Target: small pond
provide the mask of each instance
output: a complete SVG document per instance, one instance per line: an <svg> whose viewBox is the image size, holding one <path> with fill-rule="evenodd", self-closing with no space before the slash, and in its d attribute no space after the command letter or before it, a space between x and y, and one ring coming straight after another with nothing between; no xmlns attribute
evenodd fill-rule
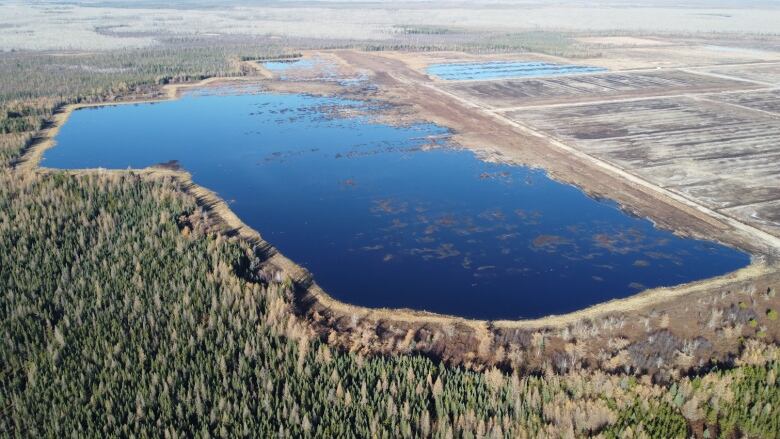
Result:
<svg viewBox="0 0 780 439"><path fill-rule="evenodd" d="M331 59L314 56L309 58L299 58L286 60L266 61L261 64L276 77L281 80L285 81L294 80L301 80L327 82L335 82L343 86L358 85L366 85L367 77L365 74L361 73L351 75L345 75L339 71L338 65Z"/></svg>
<svg viewBox="0 0 780 439"><path fill-rule="evenodd" d="M177 159L196 181L226 199L239 217L292 260L311 270L317 282L337 300L370 307L403 307L484 319L535 317L575 310L607 300L632 295L645 288L676 284L723 274L749 264L747 254L710 242L682 238L655 228L649 220L628 216L612 202L592 199L576 188L549 179L543 171L481 161L472 152L448 145L448 131L436 125L388 126L362 116L375 104L294 94L210 92L186 95L177 101L83 109L74 112L57 137L57 146L46 152L42 165L55 168L140 168Z"/></svg>
<svg viewBox="0 0 780 439"><path fill-rule="evenodd" d="M297 59L282 60L262 62L262 65L268 70L272 72L284 73L290 70L310 70L318 66L322 63L317 59L303 58L295 58Z"/></svg>
<svg viewBox="0 0 780 439"><path fill-rule="evenodd" d="M433 64L427 67L428 74L444 80L470 80L510 78L550 76L579 73L589 73L607 71L600 67L549 63L545 62L505 61L493 61L491 62L474 62Z"/></svg>

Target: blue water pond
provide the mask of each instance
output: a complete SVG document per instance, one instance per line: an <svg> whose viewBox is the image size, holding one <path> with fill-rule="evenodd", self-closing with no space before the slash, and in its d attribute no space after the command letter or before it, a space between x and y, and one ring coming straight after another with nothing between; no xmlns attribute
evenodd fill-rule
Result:
<svg viewBox="0 0 780 439"><path fill-rule="evenodd" d="M317 61L313 59L308 59L301 58L297 59L273 61L263 62L262 64L265 68L271 71L278 72L283 72L292 69L309 69L314 67L317 63Z"/></svg>
<svg viewBox="0 0 780 439"><path fill-rule="evenodd" d="M427 69L427 73L444 80L468 80L512 78L535 76L551 76L578 73L589 73L607 71L600 67L573 65L557 64L544 62L500 61L488 62L448 63L430 65Z"/></svg>
<svg viewBox="0 0 780 439"><path fill-rule="evenodd" d="M317 282L332 296L349 303L372 307L403 307L484 319L534 317L576 310L605 300L628 296L648 287L677 284L725 273L749 264L748 255L716 243L681 238L653 226L650 221L627 215L612 202L591 199L578 189L549 179L543 171L481 161L472 152L447 145L448 131L435 125L389 126L358 116L342 115L370 112L372 104L294 94L200 94L162 103L102 107L75 111L58 135L56 147L46 152L43 165L56 168L139 168L176 159L193 175L194 181L217 192L243 220L288 257L311 270Z"/></svg>

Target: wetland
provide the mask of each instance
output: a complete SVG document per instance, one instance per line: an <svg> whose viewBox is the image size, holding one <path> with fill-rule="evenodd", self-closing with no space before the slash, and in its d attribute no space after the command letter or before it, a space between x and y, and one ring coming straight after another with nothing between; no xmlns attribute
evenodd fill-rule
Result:
<svg viewBox="0 0 780 439"><path fill-rule="evenodd" d="M611 201L592 199L577 188L549 179L543 170L483 161L471 151L450 143L450 131L432 124L393 126L377 122L371 115L383 111L380 103L308 95L212 89L188 94L175 101L89 108L75 111L56 137L57 146L45 152L43 166L55 168L140 168L173 161L192 174L194 182L218 193L241 219L292 260L311 271L317 283L333 297L347 303L369 307L407 308L481 319L518 319L565 313L655 287L677 285L734 271L750 263L749 255L717 243L681 237L655 227L650 221L629 215Z"/></svg>

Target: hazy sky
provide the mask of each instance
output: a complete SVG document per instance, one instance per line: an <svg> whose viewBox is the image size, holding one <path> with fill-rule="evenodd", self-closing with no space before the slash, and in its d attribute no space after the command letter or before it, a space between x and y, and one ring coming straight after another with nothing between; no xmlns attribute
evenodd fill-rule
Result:
<svg viewBox="0 0 780 439"><path fill-rule="evenodd" d="M529 30L646 32L698 33L705 32L780 34L780 0L685 0L685 4L697 7L673 7L680 3L673 0L654 0L650 2L615 0L598 1L540 2L531 0L466 2L444 0L435 2L422 1L361 3L328 0L300 2L294 1L230 0L226 1L180 0L173 4L157 0L39 1L0 0L0 49L86 49L93 50L153 45L163 36L209 35L291 36L307 38L383 40L393 37L399 25L430 25L475 30L491 30L505 32Z"/></svg>

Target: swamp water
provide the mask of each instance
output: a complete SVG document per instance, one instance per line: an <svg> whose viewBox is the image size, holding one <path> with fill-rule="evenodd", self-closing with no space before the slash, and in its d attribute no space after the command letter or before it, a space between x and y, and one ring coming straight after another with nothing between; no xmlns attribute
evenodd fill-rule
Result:
<svg viewBox="0 0 780 439"><path fill-rule="evenodd" d="M429 65L426 70L428 74L444 80L476 80L529 77L534 76L551 76L580 73L590 73L607 71L602 67L559 64L535 61L531 62L521 61L492 61L486 62L446 63Z"/></svg>
<svg viewBox="0 0 780 439"><path fill-rule="evenodd" d="M434 125L386 126L354 114L371 110L369 103L292 94L221 94L202 92L169 102L92 108L75 111L57 136L57 146L46 152L42 165L54 168L141 168L175 159L192 174L195 182L211 189L227 200L237 215L289 258L309 269L326 292L347 303L372 307L410 308L484 319L534 317L571 311L614 298L630 296L643 288L676 284L723 274L749 264L748 255L714 243L682 238L655 228L648 220L627 216L613 202L592 200L576 188L550 180L543 171L480 161L472 152L447 146L448 131Z"/></svg>
<svg viewBox="0 0 780 439"><path fill-rule="evenodd" d="M283 81L290 80L314 80L322 82L335 82L343 86L358 85L364 84L367 79L366 74L356 74L350 77L345 77L339 70L338 66L331 60L314 56L316 57L264 62L261 65Z"/></svg>

